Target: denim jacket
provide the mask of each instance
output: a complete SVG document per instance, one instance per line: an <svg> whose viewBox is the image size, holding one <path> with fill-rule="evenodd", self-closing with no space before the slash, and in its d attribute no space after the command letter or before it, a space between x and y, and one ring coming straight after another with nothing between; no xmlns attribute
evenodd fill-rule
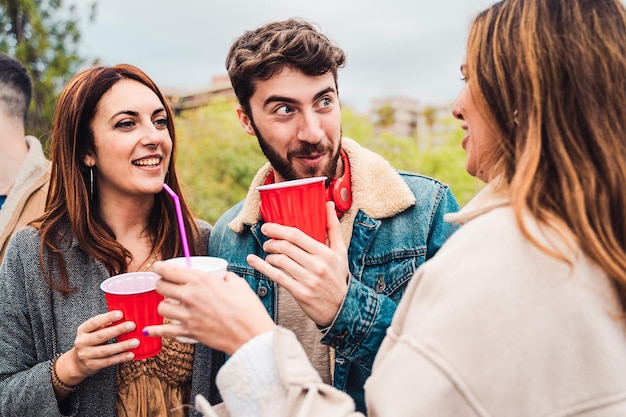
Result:
<svg viewBox="0 0 626 417"><path fill-rule="evenodd" d="M393 169L383 158L347 138L343 138L342 146L350 161L353 204L341 219L342 233L347 246L350 274L348 291L337 315L329 327L324 329L321 343L331 346L335 350L333 385L351 395L360 411L365 411L363 386L371 372L373 361L407 285L419 266L434 255L457 226L442 220L445 214L459 210L458 203L447 186L434 179ZM246 199L227 211L216 223L210 238L209 255L228 259L229 270L244 278L261 299L270 315L275 319L277 315L277 289L275 283L248 265L245 259L247 254L255 254L264 259L268 255L261 247L267 239L260 230L263 223L258 208L259 197L255 187L263 184L272 167L266 164L255 176Z"/></svg>

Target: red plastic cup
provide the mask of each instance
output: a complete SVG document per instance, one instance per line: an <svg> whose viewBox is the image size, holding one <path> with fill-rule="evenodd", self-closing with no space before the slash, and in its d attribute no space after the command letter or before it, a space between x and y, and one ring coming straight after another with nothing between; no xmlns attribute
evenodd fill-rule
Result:
<svg viewBox="0 0 626 417"><path fill-rule="evenodd" d="M260 209L263 219L267 222L277 223L282 225L296 227L322 243L326 243L326 211L325 207L326 197L325 181L328 177L322 176L281 182L257 187L261 198Z"/></svg>
<svg viewBox="0 0 626 417"><path fill-rule="evenodd" d="M134 330L116 337L118 342L136 338L140 341L139 347L129 350L135 354L134 360L139 360L155 356L161 351L162 343L161 337L146 336L141 332L145 326L163 324L163 317L158 314L157 310L158 304L165 298L156 292L155 285L160 276L153 272L136 272L117 275L105 280L100 286L105 295L109 310L121 310L125 316L119 321L112 324L116 324L122 321L133 321L136 325Z"/></svg>

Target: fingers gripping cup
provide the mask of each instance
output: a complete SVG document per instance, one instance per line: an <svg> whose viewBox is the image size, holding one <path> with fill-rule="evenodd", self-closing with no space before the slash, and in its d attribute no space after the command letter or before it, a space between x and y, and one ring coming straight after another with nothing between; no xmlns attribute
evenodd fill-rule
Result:
<svg viewBox="0 0 626 417"><path fill-rule="evenodd" d="M321 243L326 243L326 198L325 181L328 177L322 176L281 182L257 187L261 197L260 209L262 217L265 221L298 228Z"/></svg>
<svg viewBox="0 0 626 417"><path fill-rule="evenodd" d="M191 256L190 258L182 257L167 259L166 262L189 268L188 263L190 260L191 269L202 271L208 273L212 278L223 279L226 274L228 263L225 259L207 256ZM192 338L180 336L176 339L184 343L198 343L198 341ZM180 300L168 299L167 302L174 304L179 304ZM171 324L180 324L179 320L171 320Z"/></svg>
<svg viewBox="0 0 626 417"><path fill-rule="evenodd" d="M141 332L145 326L163 324L163 318L157 312L158 305L164 298L155 291L156 281L161 277L157 274L152 272L135 272L117 275L110 278L101 283L101 288L105 295L109 310L121 310L125 316L120 321L133 321L136 325L134 330L116 337L118 342L136 338L140 341L139 346L131 350L135 355L134 360L145 359L156 355L161 351L162 341L161 337L148 337Z"/></svg>

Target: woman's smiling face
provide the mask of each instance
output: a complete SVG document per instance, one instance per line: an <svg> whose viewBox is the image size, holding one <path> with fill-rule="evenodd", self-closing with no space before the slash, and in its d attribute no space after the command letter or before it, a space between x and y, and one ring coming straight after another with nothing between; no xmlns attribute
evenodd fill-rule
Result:
<svg viewBox="0 0 626 417"><path fill-rule="evenodd" d="M166 110L156 94L149 88L137 81L125 79L115 84L99 101L91 126L94 138L95 153L86 155L85 162L87 166L93 167L96 185L95 189L101 199L129 196L153 195L161 191L169 164L172 150L172 142L169 130Z"/></svg>

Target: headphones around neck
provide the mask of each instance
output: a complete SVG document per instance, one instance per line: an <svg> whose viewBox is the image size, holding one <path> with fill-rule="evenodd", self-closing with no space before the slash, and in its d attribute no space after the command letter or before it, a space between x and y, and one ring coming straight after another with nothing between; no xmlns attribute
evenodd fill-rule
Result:
<svg viewBox="0 0 626 417"><path fill-rule="evenodd" d="M341 148L340 153L343 164L343 176L333 179L327 189L327 200L335 203L338 218L350 208L352 203L351 182L350 165L346 153Z"/></svg>
<svg viewBox="0 0 626 417"><path fill-rule="evenodd" d="M352 202L351 181L350 166L347 156L343 150L340 150L340 155L342 159L344 172L341 177L333 179L327 189L327 201L333 201L335 204L337 216L339 217L347 211L348 211L351 206ZM264 184L273 184L275 181L274 171L271 170Z"/></svg>

